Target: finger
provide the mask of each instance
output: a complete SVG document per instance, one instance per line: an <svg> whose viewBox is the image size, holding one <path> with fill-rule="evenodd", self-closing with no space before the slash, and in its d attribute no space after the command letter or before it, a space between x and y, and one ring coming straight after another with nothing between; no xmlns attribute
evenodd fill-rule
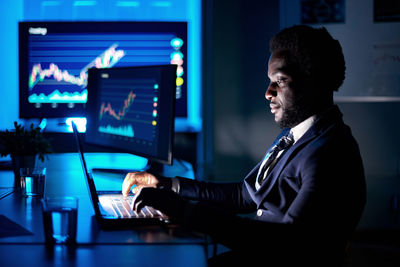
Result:
<svg viewBox="0 0 400 267"><path fill-rule="evenodd" d="M132 199L132 203L131 201L130 206L131 210L135 210L135 204L137 201L137 197L140 195L136 194L138 195L134 195Z"/></svg>
<svg viewBox="0 0 400 267"><path fill-rule="evenodd" d="M132 193L136 195L136 194L140 193L140 191L144 188L156 188L156 185L152 184L146 184L142 185L138 185L132 188Z"/></svg>
<svg viewBox="0 0 400 267"><path fill-rule="evenodd" d="M146 187L148 186L143 186L139 192L140 193L136 194L133 200L133 209L138 212L145 206L152 206L152 205L154 201L154 197L155 197L154 193L157 189Z"/></svg>
<svg viewBox="0 0 400 267"><path fill-rule="evenodd" d="M137 212L140 212L141 210L145 205L145 201L143 197L143 194L140 194L140 191L139 194L135 195L135 196L132 203L132 209Z"/></svg>
<svg viewBox="0 0 400 267"><path fill-rule="evenodd" d="M155 176L149 173L145 172L141 172L136 175L137 178L136 179L138 184L149 185L156 185L158 181L157 180Z"/></svg>
<svg viewBox="0 0 400 267"><path fill-rule="evenodd" d="M137 179L136 174L138 173L134 172L130 172L132 173L128 173L125 178L122 185L122 193L125 197L126 196L128 195L130 190L133 185L137 184Z"/></svg>
<svg viewBox="0 0 400 267"><path fill-rule="evenodd" d="M140 200L134 203L134 205L133 210L137 212L138 214L144 206L145 206L143 202L143 200Z"/></svg>
<svg viewBox="0 0 400 267"><path fill-rule="evenodd" d="M139 185L132 188L132 193L135 195L139 194L142 189L143 188L147 186L144 185Z"/></svg>

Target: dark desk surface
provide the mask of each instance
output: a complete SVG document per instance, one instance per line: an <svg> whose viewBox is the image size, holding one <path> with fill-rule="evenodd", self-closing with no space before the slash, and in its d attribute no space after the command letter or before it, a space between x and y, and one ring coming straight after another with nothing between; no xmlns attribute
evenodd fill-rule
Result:
<svg viewBox="0 0 400 267"><path fill-rule="evenodd" d="M0 256L2 264L6 262L6 266L19 263L41 262L45 265L57 264L57 261L63 260L67 265L78 263L83 265L114 264L136 264L140 263L151 266L206 266L206 259L205 240L203 236L185 231L178 227L170 226L162 226L142 227L129 230L104 231L100 229L96 222L78 155L74 153L50 155L48 160L44 163L47 168L45 194L51 194L75 196L79 198L77 239L77 247L70 249L64 246L57 246L49 251L44 244L43 226L40 199L35 197L25 199L19 192L15 192L5 197L0 200L0 213L32 233L31 235L26 235L0 238ZM119 174L95 172L94 177L95 183L98 190L120 190L124 176ZM120 155L94 154L89 153L87 157L88 165L92 167L108 167L107 164L117 167L124 157L129 163L129 156ZM164 174L168 176L183 176L190 177L194 174L189 166L180 162L175 166L167 168ZM0 188L9 185L13 178L13 172L3 170L0 174ZM20 251L28 253L25 258ZM95 165L101 162L101 166Z"/></svg>

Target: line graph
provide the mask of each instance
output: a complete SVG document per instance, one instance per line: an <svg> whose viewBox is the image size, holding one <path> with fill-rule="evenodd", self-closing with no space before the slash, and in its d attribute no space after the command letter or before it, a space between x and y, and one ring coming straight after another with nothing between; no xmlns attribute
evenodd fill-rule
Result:
<svg viewBox="0 0 400 267"><path fill-rule="evenodd" d="M106 78L101 78L99 86L99 97L97 101L96 115L98 119L97 130L102 133L112 135L116 138L131 138L137 140L144 140L152 142L155 129L157 127L158 113L158 106L153 105L158 102L159 92L158 81L153 78L133 77L125 78L113 77L113 73L110 69L110 76Z"/></svg>
<svg viewBox="0 0 400 267"><path fill-rule="evenodd" d="M87 73L88 69L92 67L101 68L105 68L114 66L125 54L124 50L116 50L117 44L114 44L106 50L87 65L81 70L78 76L75 76L69 73L69 71L60 69L58 65L51 62L48 69L42 69L41 62L33 65L31 73L29 77L29 88L32 89L38 82L42 82L45 78L49 78L53 77L56 81L60 82L62 81L83 87L83 88L87 86Z"/></svg>
<svg viewBox="0 0 400 267"><path fill-rule="evenodd" d="M106 113L117 120L122 120L126 114L127 111L133 102L136 96L132 91L130 91L127 97L123 102L123 106L117 113L114 109L109 101L107 104L103 101L100 108L99 117L100 121L102 119L104 114Z"/></svg>

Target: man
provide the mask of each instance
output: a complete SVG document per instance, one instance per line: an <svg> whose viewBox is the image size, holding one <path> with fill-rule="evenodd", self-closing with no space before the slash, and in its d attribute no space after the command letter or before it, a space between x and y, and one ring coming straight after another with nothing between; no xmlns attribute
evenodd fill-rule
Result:
<svg viewBox="0 0 400 267"><path fill-rule="evenodd" d="M344 124L338 107L333 102L333 92L338 90L345 78L345 63L340 43L332 38L325 28L317 29L306 26L293 26L278 33L270 42L271 55L268 66L269 85L265 94L276 122L283 130L268 151L265 157L246 177L242 183L219 184L195 181L182 178L169 179L146 173L128 173L123 184L123 194L128 194L132 186L137 185L131 191L138 193L133 208L140 209L145 205L150 205L164 212L179 224L210 235L215 241L229 247L231 251L213 258L209 264L269 263L285 265L294 263L317 264L323 266L340 263L345 247L361 216L366 200L365 179L360 152L348 126ZM238 213L255 213L255 219L245 218Z"/></svg>

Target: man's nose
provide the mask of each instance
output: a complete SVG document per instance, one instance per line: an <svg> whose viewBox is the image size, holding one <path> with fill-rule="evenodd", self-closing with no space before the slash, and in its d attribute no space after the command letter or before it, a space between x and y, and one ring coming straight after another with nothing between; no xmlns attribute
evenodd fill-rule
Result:
<svg viewBox="0 0 400 267"><path fill-rule="evenodd" d="M275 97L276 95L276 90L272 87L274 86L269 85L265 93L265 98L269 101L273 98L271 97Z"/></svg>

